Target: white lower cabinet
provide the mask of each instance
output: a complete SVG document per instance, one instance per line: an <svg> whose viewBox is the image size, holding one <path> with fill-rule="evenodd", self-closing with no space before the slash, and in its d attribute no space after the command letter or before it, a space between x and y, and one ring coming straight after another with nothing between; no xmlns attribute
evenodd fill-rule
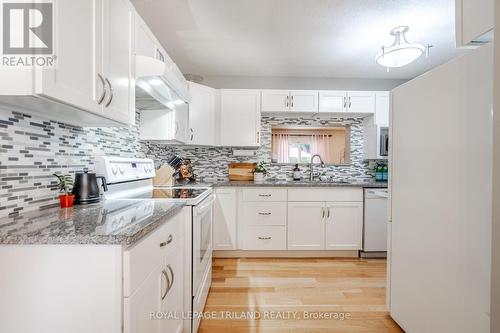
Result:
<svg viewBox="0 0 500 333"><path fill-rule="evenodd" d="M184 274L184 214L180 213L169 222L140 242L124 252L124 333L131 333L153 332L163 333L167 332L178 333L182 332L184 327L182 313L186 310L184 300L184 290L187 286ZM162 317L153 317L158 315Z"/></svg>
<svg viewBox="0 0 500 333"><path fill-rule="evenodd" d="M362 249L363 208L363 202L327 202L325 206L325 250L358 250Z"/></svg>
<svg viewBox="0 0 500 333"><path fill-rule="evenodd" d="M238 248L237 241L237 200L236 187L231 188L217 188L215 191L214 216L213 227L213 246L214 250L235 250Z"/></svg>
<svg viewBox="0 0 500 333"><path fill-rule="evenodd" d="M360 250L362 247L362 236L363 202L288 202L288 250Z"/></svg>
<svg viewBox="0 0 500 333"><path fill-rule="evenodd" d="M324 227L324 216L325 212L324 207L325 206L324 202L288 202L288 250L323 250L325 246Z"/></svg>

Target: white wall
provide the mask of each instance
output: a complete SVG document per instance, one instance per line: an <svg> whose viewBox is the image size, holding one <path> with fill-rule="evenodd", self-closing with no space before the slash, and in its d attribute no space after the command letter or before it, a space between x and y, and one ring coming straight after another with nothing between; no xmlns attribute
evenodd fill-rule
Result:
<svg viewBox="0 0 500 333"><path fill-rule="evenodd" d="M500 43L496 43L495 47L494 56L494 106L493 129L493 216L492 249L491 308L491 332L500 332ZM496 6L495 11L495 36L500 36L500 6Z"/></svg>
<svg viewBox="0 0 500 333"><path fill-rule="evenodd" d="M317 90L391 90L409 80L398 79L359 79L337 78L313 78L291 77L259 77L237 76L206 76L201 83L216 88L249 89L294 89Z"/></svg>

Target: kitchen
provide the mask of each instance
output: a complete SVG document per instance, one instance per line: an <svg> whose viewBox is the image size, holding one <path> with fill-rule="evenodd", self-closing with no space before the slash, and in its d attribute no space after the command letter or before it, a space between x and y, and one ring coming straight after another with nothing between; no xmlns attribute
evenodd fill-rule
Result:
<svg viewBox="0 0 500 333"><path fill-rule="evenodd" d="M0 332L308 332L312 331L421 332L447 332L494 331L494 285L491 243L493 141L491 106L493 102L493 1L384 1L377 5L361 1L292 2L204 1L81 1L57 0L29 6L31 12L54 15L53 28L29 30L31 52L44 61L44 68L4 65L0 70L0 254L1 274ZM16 33L4 34L4 53L20 59L23 51L14 52ZM23 8L6 1L1 8L12 24ZM402 66L396 50L417 50L417 55ZM362 59L352 54L363 41ZM308 46L297 50L297 40ZM472 318L463 323L464 312ZM47 59L57 59L54 68ZM458 283L447 283L455 275ZM469 132L467 141L459 134Z"/></svg>

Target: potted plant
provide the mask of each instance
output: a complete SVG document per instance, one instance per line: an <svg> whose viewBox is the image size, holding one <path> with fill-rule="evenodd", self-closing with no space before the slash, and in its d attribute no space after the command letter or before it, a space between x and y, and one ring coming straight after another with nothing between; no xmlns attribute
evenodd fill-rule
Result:
<svg viewBox="0 0 500 333"><path fill-rule="evenodd" d="M73 206L74 196L71 192L73 185L73 180L71 176L69 175L60 175L54 174L54 176L58 178L58 187L61 193L59 196L60 203L60 207L63 208L71 207Z"/></svg>
<svg viewBox="0 0 500 333"><path fill-rule="evenodd" d="M260 161L256 166L253 171L254 175L254 182L263 182L264 178L264 177L267 173L267 170L264 161Z"/></svg>

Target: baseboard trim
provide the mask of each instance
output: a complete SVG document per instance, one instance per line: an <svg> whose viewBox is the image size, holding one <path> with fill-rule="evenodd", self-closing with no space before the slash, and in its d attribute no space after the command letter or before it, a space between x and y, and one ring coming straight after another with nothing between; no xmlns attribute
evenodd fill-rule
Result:
<svg viewBox="0 0 500 333"><path fill-rule="evenodd" d="M213 252L213 257L216 258L358 258L360 253L356 250L353 251L349 250L323 251L291 251L287 250L273 251L257 251L235 250L218 250Z"/></svg>

